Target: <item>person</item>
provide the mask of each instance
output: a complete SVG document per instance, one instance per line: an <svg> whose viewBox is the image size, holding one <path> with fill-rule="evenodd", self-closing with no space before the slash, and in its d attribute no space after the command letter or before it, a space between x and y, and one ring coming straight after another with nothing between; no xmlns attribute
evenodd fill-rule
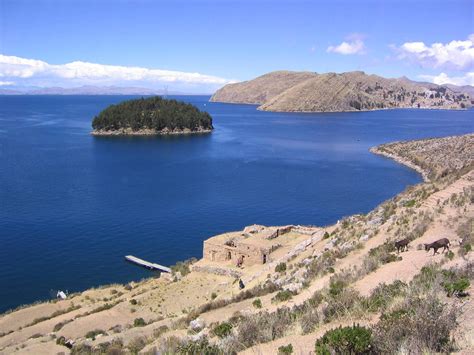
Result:
<svg viewBox="0 0 474 355"><path fill-rule="evenodd" d="M242 280L243 279L239 279L239 289L241 289L241 290L245 288L245 286Z"/></svg>

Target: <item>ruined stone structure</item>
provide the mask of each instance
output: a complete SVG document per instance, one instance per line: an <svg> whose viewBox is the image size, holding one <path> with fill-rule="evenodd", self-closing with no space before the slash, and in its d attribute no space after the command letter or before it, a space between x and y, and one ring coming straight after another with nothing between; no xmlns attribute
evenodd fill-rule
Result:
<svg viewBox="0 0 474 355"><path fill-rule="evenodd" d="M254 225L245 228L244 231L225 234L216 236L204 241L203 258L208 261L225 262L247 265L264 264L271 261L271 253L282 245L278 243L277 238L282 235L288 233L292 230L293 226L275 227L269 227Z"/></svg>

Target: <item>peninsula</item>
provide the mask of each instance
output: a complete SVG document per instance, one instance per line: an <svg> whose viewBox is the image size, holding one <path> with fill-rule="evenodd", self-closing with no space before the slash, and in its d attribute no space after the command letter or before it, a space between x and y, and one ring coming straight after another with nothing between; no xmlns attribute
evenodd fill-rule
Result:
<svg viewBox="0 0 474 355"><path fill-rule="evenodd" d="M157 97L144 98L125 101L115 105L111 105L94 118L92 124L93 130L91 134L97 136L132 135L165 135L178 134L209 133L213 129L211 116L206 112L202 112L194 105L182 102L172 99L166 99L156 96Z"/></svg>
<svg viewBox="0 0 474 355"><path fill-rule="evenodd" d="M369 75L360 71L341 73L329 73L321 74L310 72L275 71L264 75L252 80L227 85L220 89L211 97L210 101L215 102L253 104L260 105L258 110L281 112L325 112L364 111L382 109L407 108L442 109L463 109L471 107L473 103L469 90L465 87L458 87L453 85L441 86L435 84L412 81L404 77L396 79L389 79L375 75Z"/></svg>
<svg viewBox="0 0 474 355"><path fill-rule="evenodd" d="M152 278L124 285L114 284L71 294L65 299L24 306L0 316L0 353L143 354L289 354L315 354L349 353L356 341L360 354L394 354L410 349L410 353L474 353L474 331L472 325L474 310L472 299L474 275L473 269L474 175L473 134L461 136L392 143L376 147L373 151L419 168L426 178L424 182L413 186L364 215L355 215L341 219L337 224L322 227L293 225L276 227L253 225L241 230L212 237L204 242L202 259L178 263L160 278ZM448 238L450 243L448 251L428 252L424 249L440 238Z"/></svg>

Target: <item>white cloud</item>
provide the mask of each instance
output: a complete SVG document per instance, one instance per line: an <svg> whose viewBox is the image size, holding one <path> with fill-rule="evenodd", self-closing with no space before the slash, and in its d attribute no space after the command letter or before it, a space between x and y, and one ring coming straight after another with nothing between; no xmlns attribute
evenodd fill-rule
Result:
<svg viewBox="0 0 474 355"><path fill-rule="evenodd" d="M452 84L461 86L465 85L469 85L474 86L474 72L469 72L462 76L455 76L451 77L444 73L440 73L440 74L435 76L429 75L420 75L419 77L424 80L427 80L434 83L439 85L448 84Z"/></svg>
<svg viewBox="0 0 474 355"><path fill-rule="evenodd" d="M336 46L330 46L326 49L328 53L336 53L344 55L361 54L365 54L365 45L363 40L363 36L359 34L352 34L345 39L348 41L344 41L340 44Z"/></svg>
<svg viewBox="0 0 474 355"><path fill-rule="evenodd" d="M454 40L446 44L440 43L434 43L429 46L422 42L409 42L405 43L399 47L395 47L395 49L398 53L398 58L411 60L425 67L450 69L459 70L469 69L474 67L474 34L470 34L466 40Z"/></svg>
<svg viewBox="0 0 474 355"><path fill-rule="evenodd" d="M128 84L154 86L161 84L175 84L192 86L219 87L232 81L220 77L196 73L175 71L128 66L107 65L78 61L57 65L34 59L30 59L13 56L0 55L0 78L15 79L20 83L31 85L48 86L61 84L69 86L83 84L105 85Z"/></svg>

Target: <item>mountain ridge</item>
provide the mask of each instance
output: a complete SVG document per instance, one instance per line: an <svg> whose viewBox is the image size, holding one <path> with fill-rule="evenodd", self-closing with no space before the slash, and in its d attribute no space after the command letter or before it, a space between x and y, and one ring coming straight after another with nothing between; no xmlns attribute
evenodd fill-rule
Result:
<svg viewBox="0 0 474 355"><path fill-rule="evenodd" d="M211 102L254 104L260 105L258 110L282 112L325 112L360 111L380 109L403 108L465 109L473 104L469 90L451 85L447 86L442 86L430 83L415 82L405 77L394 79L389 79L373 74L369 75L361 71L357 71L341 73L325 73L277 71L262 75L252 80L227 85L217 91L211 98Z"/></svg>

